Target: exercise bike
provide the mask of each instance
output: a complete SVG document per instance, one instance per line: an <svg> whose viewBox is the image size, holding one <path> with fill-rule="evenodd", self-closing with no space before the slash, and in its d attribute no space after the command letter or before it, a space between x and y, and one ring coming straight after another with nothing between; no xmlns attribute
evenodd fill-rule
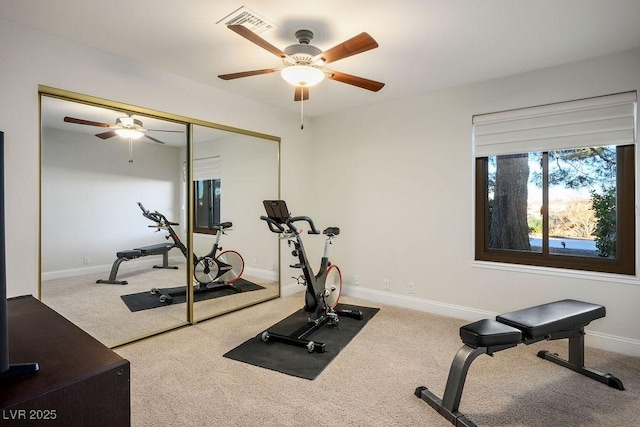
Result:
<svg viewBox="0 0 640 427"><path fill-rule="evenodd" d="M328 251L334 237L338 236L341 230L337 227L328 227L322 232L326 237L323 254L318 274L314 274L307 257L301 237L301 231L293 224L300 221L306 222L310 227L308 234L320 234L311 218L306 216L292 217L284 200L266 200L262 202L268 215L259 217L267 223L270 231L280 234L282 240L286 240L289 246L294 245L292 255L298 258L298 263L289 267L302 269L302 274L298 277L292 277L306 287L304 311L315 314L308 319L307 323L289 335L280 334L268 330L261 333L262 341L267 342L272 341L306 348L309 353L317 352L322 353L326 351L325 343L307 339L315 332L323 326L337 326L340 320L339 315L361 320L364 314L358 310L336 310L342 287L342 277L339 268L335 265L331 264L328 258Z"/></svg>
<svg viewBox="0 0 640 427"><path fill-rule="evenodd" d="M233 284L241 277L244 270L244 261L241 255L232 249L223 251L219 244L222 235L231 230L232 222L223 222L212 227L216 232L215 241L209 253L199 258L193 253L194 273L194 293L198 293L227 288L238 294L242 290ZM180 225L168 220L164 215L156 211L151 213L139 202L137 202L145 218L156 223L149 228L157 228L157 232L164 228L169 234L165 237L174 241L176 247L188 258L186 246L182 242L172 226ZM150 293L157 294L160 302L169 304L173 302L173 296L184 295L185 291L184 287L166 289L152 288Z"/></svg>

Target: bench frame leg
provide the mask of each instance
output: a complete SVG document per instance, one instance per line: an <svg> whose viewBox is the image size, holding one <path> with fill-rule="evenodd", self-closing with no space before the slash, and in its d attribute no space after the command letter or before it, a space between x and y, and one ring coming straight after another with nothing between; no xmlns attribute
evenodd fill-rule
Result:
<svg viewBox="0 0 640 427"><path fill-rule="evenodd" d="M459 412L459 407L467 374L471 363L479 356L483 354L491 354L489 348L485 347L474 348L464 345L456 354L452 363L449 373L443 398L441 399L431 392L424 386L416 388L415 395L423 400L454 425L461 427L476 427L476 424L467 419L466 416Z"/></svg>
<svg viewBox="0 0 640 427"><path fill-rule="evenodd" d="M568 351L568 360L561 358L558 354L543 350L538 352L537 356L541 358L564 367L598 381L618 390L624 390L624 387L620 379L610 374L606 374L584 366L584 327L572 332L569 336L565 334L557 336L552 335L548 338L551 340L556 339L569 338Z"/></svg>
<svg viewBox="0 0 640 427"><path fill-rule="evenodd" d="M466 416L459 411L459 407L468 371L471 364L477 357L483 354L487 354L491 356L496 352L517 346L518 343L496 346L474 348L467 345L463 345L456 354L450 368L444 394L442 399L439 398L425 387L417 387L414 394L426 402L446 419L450 421L453 425L460 427L477 427L475 423L466 418Z"/></svg>
<svg viewBox="0 0 640 427"><path fill-rule="evenodd" d="M176 266L170 266L169 263L169 250L162 252L163 260L163 261L162 265L154 265L153 268L160 269L178 269L178 267Z"/></svg>
<svg viewBox="0 0 640 427"><path fill-rule="evenodd" d="M149 254L139 253L138 255L125 257L121 257L116 259L113 264L110 273L109 279L100 279L95 282L97 283L127 285L129 281L123 280L117 280L117 276L120 264L125 261L128 261L132 259L136 259L148 256L160 255L160 253L154 254ZM178 269L178 267L169 265L169 250L172 248L168 248L166 251L162 252L163 261L161 265L154 265L153 268L162 269Z"/></svg>
<svg viewBox="0 0 640 427"><path fill-rule="evenodd" d="M125 280L118 280L116 279L118 271L120 264L124 261L128 261L130 258L117 258L113 263L109 278L108 280L100 279L95 282L98 283L114 284L125 285L129 283Z"/></svg>

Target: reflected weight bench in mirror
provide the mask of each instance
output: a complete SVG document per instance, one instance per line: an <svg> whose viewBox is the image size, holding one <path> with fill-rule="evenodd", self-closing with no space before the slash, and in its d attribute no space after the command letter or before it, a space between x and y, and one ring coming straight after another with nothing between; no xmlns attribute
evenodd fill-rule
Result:
<svg viewBox="0 0 640 427"><path fill-rule="evenodd" d="M119 267L122 262L147 256L158 255L163 255L163 261L161 265L156 265L152 268L164 268L177 269L178 267L169 265L168 254L171 249L177 246L173 243L158 243L160 244L151 245L117 252L116 259L113 264L110 274L109 279L100 279L95 282L98 283L116 284L125 285L129 283L125 280L117 280L117 275Z"/></svg>
<svg viewBox="0 0 640 427"><path fill-rule="evenodd" d="M617 389L624 390L622 382L612 375L598 372L584 366L584 327L592 321L605 316L606 312L604 306L569 299L540 305L496 316L496 320L485 319L460 327L460 336L464 344L455 356L450 369L443 398L439 398L423 386L416 388L415 395L426 402L454 425L467 427L477 426L458 411L468 370L473 360L482 354L492 355L497 352L514 347L521 343L527 345L544 340L568 339L568 359L564 359L555 354L543 350L538 352L537 356L584 375Z"/></svg>

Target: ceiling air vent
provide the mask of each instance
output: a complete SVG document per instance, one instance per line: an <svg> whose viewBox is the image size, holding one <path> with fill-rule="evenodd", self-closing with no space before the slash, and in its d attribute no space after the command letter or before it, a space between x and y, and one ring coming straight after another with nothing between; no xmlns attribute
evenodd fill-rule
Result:
<svg viewBox="0 0 640 427"><path fill-rule="evenodd" d="M276 25L270 22L261 16L243 6L221 19L216 24L222 23L226 26L231 25L241 25L246 27L256 34L260 34L271 29L276 27Z"/></svg>

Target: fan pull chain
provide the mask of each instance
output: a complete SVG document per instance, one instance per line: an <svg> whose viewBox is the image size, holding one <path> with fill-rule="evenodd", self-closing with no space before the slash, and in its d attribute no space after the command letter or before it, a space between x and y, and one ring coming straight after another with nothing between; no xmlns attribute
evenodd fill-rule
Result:
<svg viewBox="0 0 640 427"><path fill-rule="evenodd" d="M133 156L133 146L132 139L130 138L128 138L129 148L129 163L132 164L134 163Z"/></svg>
<svg viewBox="0 0 640 427"><path fill-rule="evenodd" d="M304 128L304 120L303 116L304 112L304 87L301 87L301 130L305 129Z"/></svg>

